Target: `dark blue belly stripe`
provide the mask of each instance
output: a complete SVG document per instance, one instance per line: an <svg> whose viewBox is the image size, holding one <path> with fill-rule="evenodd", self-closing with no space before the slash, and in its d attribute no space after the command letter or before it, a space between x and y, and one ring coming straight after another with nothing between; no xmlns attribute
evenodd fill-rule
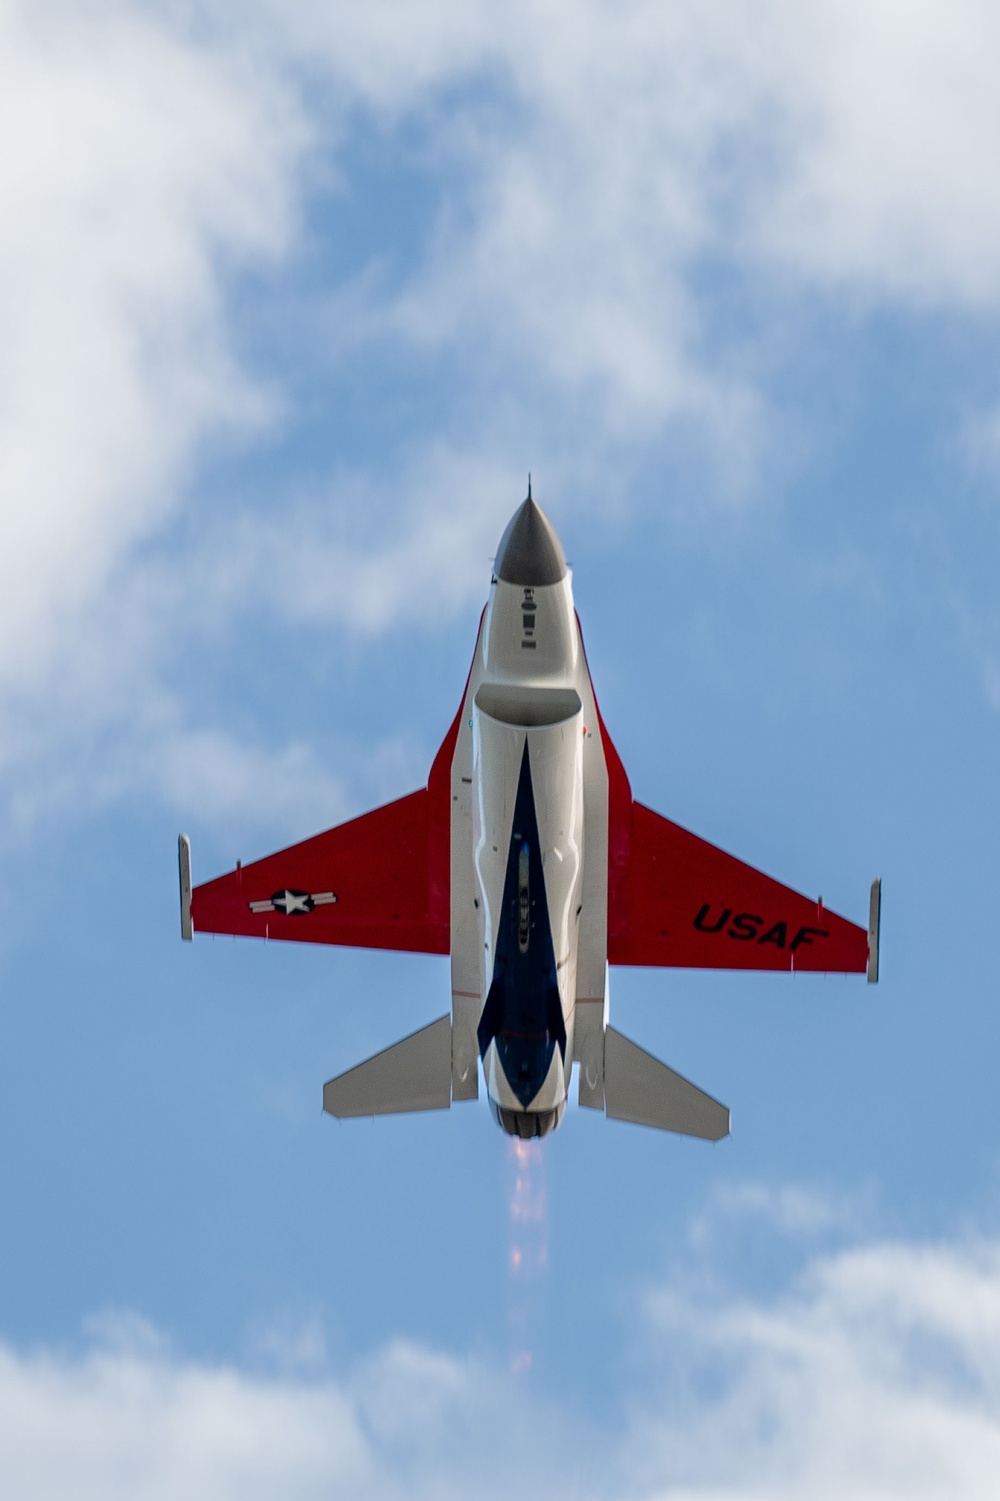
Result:
<svg viewBox="0 0 1000 1501"><path fill-rule="evenodd" d="M490 1043L495 1037L501 1066L518 1100L526 1108L544 1083L557 1043L565 1062L566 1033L558 989L556 964L546 895L527 741L522 758L504 886L492 981L478 1028L480 1053L484 1059Z"/></svg>

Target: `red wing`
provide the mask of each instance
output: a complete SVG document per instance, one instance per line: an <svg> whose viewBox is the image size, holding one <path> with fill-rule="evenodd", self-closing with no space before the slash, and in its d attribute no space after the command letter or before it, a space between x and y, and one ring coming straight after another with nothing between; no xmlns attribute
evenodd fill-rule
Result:
<svg viewBox="0 0 1000 1501"><path fill-rule="evenodd" d="M427 788L197 887L192 894L192 919L196 931L365 947L441 953L449 952L448 900L431 902Z"/></svg>
<svg viewBox="0 0 1000 1501"><path fill-rule="evenodd" d="M846 972L865 972L868 961L868 933L859 927L688 832L640 804L632 803L625 879L609 883L609 962L622 965Z"/></svg>

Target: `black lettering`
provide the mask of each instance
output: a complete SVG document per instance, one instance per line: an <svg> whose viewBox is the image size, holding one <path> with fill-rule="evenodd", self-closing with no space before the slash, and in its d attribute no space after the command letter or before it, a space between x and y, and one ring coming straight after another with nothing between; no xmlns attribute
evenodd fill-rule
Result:
<svg viewBox="0 0 1000 1501"><path fill-rule="evenodd" d="M722 915L713 927L706 926L704 920L708 915L711 909L711 904L704 904L694 920L694 927L702 932L712 934L719 933L725 926L732 914L732 909L724 909Z"/></svg>
<svg viewBox="0 0 1000 1501"><path fill-rule="evenodd" d="M732 925L728 930L728 936L737 940L746 941L756 939L760 928L763 922L762 918L746 913L742 913L735 917Z"/></svg>
<svg viewBox="0 0 1000 1501"><path fill-rule="evenodd" d="M793 952L802 944L811 945L813 936L828 937L830 936L828 931L810 927L803 926L797 932L790 945L790 951Z"/></svg>
<svg viewBox="0 0 1000 1501"><path fill-rule="evenodd" d="M785 948L787 933L787 924L783 922L777 922L759 940L759 944L773 943L780 948Z"/></svg>

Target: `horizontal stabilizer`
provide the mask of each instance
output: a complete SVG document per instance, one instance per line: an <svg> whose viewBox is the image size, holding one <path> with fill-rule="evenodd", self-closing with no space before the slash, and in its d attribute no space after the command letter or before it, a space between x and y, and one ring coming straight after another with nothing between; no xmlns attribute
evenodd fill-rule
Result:
<svg viewBox="0 0 1000 1501"><path fill-rule="evenodd" d="M360 1117L449 1108L451 1103L452 1054L450 1017L446 1015L325 1084L323 1094L323 1109L337 1118Z"/></svg>
<svg viewBox="0 0 1000 1501"><path fill-rule="evenodd" d="M605 1032L604 1081L606 1113L608 1117L714 1141L727 1137L730 1130L730 1113L726 1107L609 1026Z"/></svg>

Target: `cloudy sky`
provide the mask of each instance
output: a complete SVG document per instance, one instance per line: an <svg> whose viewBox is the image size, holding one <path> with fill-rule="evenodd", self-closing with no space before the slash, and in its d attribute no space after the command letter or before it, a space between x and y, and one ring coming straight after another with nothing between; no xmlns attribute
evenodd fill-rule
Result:
<svg viewBox="0 0 1000 1501"><path fill-rule="evenodd" d="M330 1L104 0L0 0L0 1203L0 1489L19 1498L507 1497L518 1487L583 1498L990 1497L1000 1462L1000 1019L995 964L1000 720L1000 16L986 0L757 0L512 0L509 5ZM873 875L884 877L882 980L613 971L615 1024L732 1107L734 1137L714 1149L572 1112L540 1152L519 1161L480 1103L432 1118L338 1125L319 1112L323 1080L447 1009L447 961L178 938L175 836L190 833L199 880L420 786L458 703L496 543L530 471L568 552L597 693L638 798L859 922Z"/></svg>

